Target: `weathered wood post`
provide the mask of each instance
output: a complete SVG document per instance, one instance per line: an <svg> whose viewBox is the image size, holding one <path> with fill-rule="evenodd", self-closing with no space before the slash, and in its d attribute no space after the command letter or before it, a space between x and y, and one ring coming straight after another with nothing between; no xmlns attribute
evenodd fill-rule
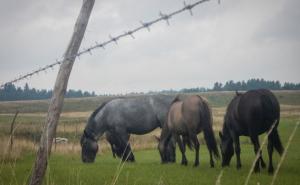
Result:
<svg viewBox="0 0 300 185"><path fill-rule="evenodd" d="M50 154L53 140L55 134L58 121L61 113L64 100L64 96L67 88L68 81L72 68L73 64L75 60L75 55L77 54L87 26L88 22L95 0L84 0L78 17L75 25L73 34L71 38L70 42L64 55L64 59L60 67L56 80L53 92L43 130L37 155L30 182L30 185L41 185L45 174L48 162L48 158Z"/></svg>
<svg viewBox="0 0 300 185"><path fill-rule="evenodd" d="M13 119L12 124L11 122L10 135L10 140L9 151L9 155L10 155L13 149L14 135L14 129L15 121L19 112L18 110L17 110Z"/></svg>
<svg viewBox="0 0 300 185"><path fill-rule="evenodd" d="M77 123L76 121L75 126L75 131L74 136L74 140L72 144L72 152L74 152L75 143L77 143L75 141L77 136L78 130L78 125L80 122Z"/></svg>

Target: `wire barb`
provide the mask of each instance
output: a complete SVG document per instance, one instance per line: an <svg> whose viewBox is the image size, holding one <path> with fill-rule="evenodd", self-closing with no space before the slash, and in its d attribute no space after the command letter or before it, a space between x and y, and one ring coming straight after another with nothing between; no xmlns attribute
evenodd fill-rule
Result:
<svg viewBox="0 0 300 185"><path fill-rule="evenodd" d="M129 31L124 33L127 33L127 35L130 35L134 40L135 38L132 31Z"/></svg>
<svg viewBox="0 0 300 185"><path fill-rule="evenodd" d="M117 45L118 45L117 40L119 39L117 37L113 37L110 35L109 34L110 41L116 42L114 43Z"/></svg>
<svg viewBox="0 0 300 185"><path fill-rule="evenodd" d="M165 20L168 26L170 25L169 20L171 17L170 15L164 14L161 12L159 12L159 14L161 17L161 18Z"/></svg>
<svg viewBox="0 0 300 185"><path fill-rule="evenodd" d="M184 1L183 3L184 7L168 14L164 14L161 12L159 12L159 18L157 18L151 21L147 22L140 21L140 22L142 26L139 26L134 29L131 30L121 34L113 38L110 34L109 36L109 40L101 43L95 42L95 45L92 46L86 49L84 49L80 52L73 56L67 56L69 57L64 56L61 60L56 59L56 62L34 71L33 72L22 75L15 79L7 82L0 85L0 88L4 88L6 85L14 83L31 77L34 75L38 74L39 72L48 70L49 68L53 69L53 67L57 65L61 65L64 60L68 60L72 58L78 58L80 61L80 56L84 54L88 53L92 56L92 50L93 50L100 47L100 48L105 49L105 46L113 42L118 45L118 40L124 37L131 36L134 40L135 38L133 34L145 28L150 32L150 28L152 25L157 23L161 21L166 21L167 25L170 25L169 20L172 17L185 11L189 11L192 16L193 16L193 14L192 9L202 3L210 1L211 0L198 0L193 3L189 4L188 4ZM220 4L220 0L218 0L219 5Z"/></svg>
<svg viewBox="0 0 300 185"><path fill-rule="evenodd" d="M144 28L148 28L147 29L150 33L150 29L151 23L145 23L141 21L140 22Z"/></svg>
<svg viewBox="0 0 300 185"><path fill-rule="evenodd" d="M184 5L184 9L188 10L189 11L191 16L193 16L192 8L195 7L189 4L186 4L185 0L183 3Z"/></svg>

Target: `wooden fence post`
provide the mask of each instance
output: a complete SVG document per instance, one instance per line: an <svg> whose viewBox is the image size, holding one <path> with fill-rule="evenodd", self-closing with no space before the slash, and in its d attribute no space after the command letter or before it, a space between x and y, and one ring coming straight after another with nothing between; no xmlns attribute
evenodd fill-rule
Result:
<svg viewBox="0 0 300 185"><path fill-rule="evenodd" d="M48 158L51 152L51 149L54 136L56 132L57 124L61 113L64 100L65 93L67 88L68 81L75 59L75 55L77 54L87 26L88 22L95 0L84 0L78 17L75 25L73 34L71 38L70 42L64 55L64 59L60 67L56 80L53 92L45 122L36 159L31 178L30 185L41 185L45 174L48 162Z"/></svg>
<svg viewBox="0 0 300 185"><path fill-rule="evenodd" d="M10 136L10 140L9 151L9 155L10 155L13 149L13 145L14 135L14 129L15 121L19 112L18 110L17 110L13 119L12 124L11 122Z"/></svg>

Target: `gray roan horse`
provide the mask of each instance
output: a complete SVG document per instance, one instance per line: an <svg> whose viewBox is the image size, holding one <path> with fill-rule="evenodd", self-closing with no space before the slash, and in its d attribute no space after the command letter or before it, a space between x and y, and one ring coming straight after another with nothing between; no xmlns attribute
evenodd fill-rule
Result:
<svg viewBox="0 0 300 185"><path fill-rule="evenodd" d="M272 160L273 146L281 155L284 150L279 137L277 129L280 118L280 106L275 96L271 91L264 89L260 89L256 90L251 90L243 94L236 92L236 96L232 100L228 106L226 111L222 133L220 131L222 158L222 166L228 166L235 150L237 162L237 169L241 168L239 136L249 136L254 146L255 154L259 151L260 146L258 137L259 135L268 131L274 123L276 124L275 128L271 132L268 138L268 144L269 166L268 172L272 173L274 169L273 167ZM263 168L266 166L260 153L259 159L256 163L254 169L255 173L260 171L260 163Z"/></svg>
<svg viewBox="0 0 300 185"><path fill-rule="evenodd" d="M181 165L187 165L187 160L185 154L185 145L187 144L190 148L194 147L196 151L195 161L194 166L199 166L199 151L200 145L197 136L198 132L199 133L203 130L205 138L210 155L210 166L214 168L214 163L212 155L212 152L216 158L219 158L219 154L215 138L212 127L212 118L211 111L208 104L202 97L195 95L186 97L182 102L177 97L173 102L168 113L167 124L164 125L161 135L161 139L159 145L159 149L162 161L164 164L166 159L165 152L166 145L171 137L173 135L179 146L180 150L182 154L182 158ZM182 139L179 137L182 136Z"/></svg>
<svg viewBox="0 0 300 185"><path fill-rule="evenodd" d="M113 143L112 148L113 153L117 154L118 157L122 156L122 160L135 161L128 141L131 134L135 134L140 135L148 133L158 127L162 127L166 120L166 116L169 108L175 96L159 95L155 95L151 96L140 96L129 98L122 98L114 99L103 104L95 110L89 118L83 134L81 138L82 154L82 162L94 162L98 148L97 140L106 132L108 135L107 139ZM169 161L175 162L175 146L173 147L168 147L174 149L174 151L169 151ZM175 144L171 142L169 143L175 145Z"/></svg>

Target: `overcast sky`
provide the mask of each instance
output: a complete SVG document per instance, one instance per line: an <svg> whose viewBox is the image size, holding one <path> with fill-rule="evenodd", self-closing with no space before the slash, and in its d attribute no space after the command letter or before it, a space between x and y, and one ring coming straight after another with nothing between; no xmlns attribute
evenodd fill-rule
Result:
<svg viewBox="0 0 300 185"><path fill-rule="evenodd" d="M300 66L300 0L222 0L219 6L216 0L212 0L197 7L193 10L194 16L190 16L188 12L172 17L169 27L164 21L153 26L150 32L143 30L136 34L134 39L129 37L119 41L117 45L109 45L105 50L99 49L94 51L92 55L86 55L75 61L68 88L94 91L99 94L108 93L125 93L135 91L141 91L146 92L150 90L177 89L195 87L211 87L216 80L223 83L229 80L246 80L250 78L261 78L283 82L300 82L299 74ZM1 28L0 33L0 83L11 80L20 75L34 70L54 62L63 55L72 33L74 25L81 6L82 0L1 0L0 13ZM183 1L179 0L96 0L93 10L81 48L87 47L97 42L107 41L109 35L117 35L139 26L139 21L147 22L158 17L159 11L167 13L183 7ZM49 89L53 88L58 69L55 69L15 84L22 87L27 82L31 87ZM186 2L196 2L190 0Z"/></svg>

